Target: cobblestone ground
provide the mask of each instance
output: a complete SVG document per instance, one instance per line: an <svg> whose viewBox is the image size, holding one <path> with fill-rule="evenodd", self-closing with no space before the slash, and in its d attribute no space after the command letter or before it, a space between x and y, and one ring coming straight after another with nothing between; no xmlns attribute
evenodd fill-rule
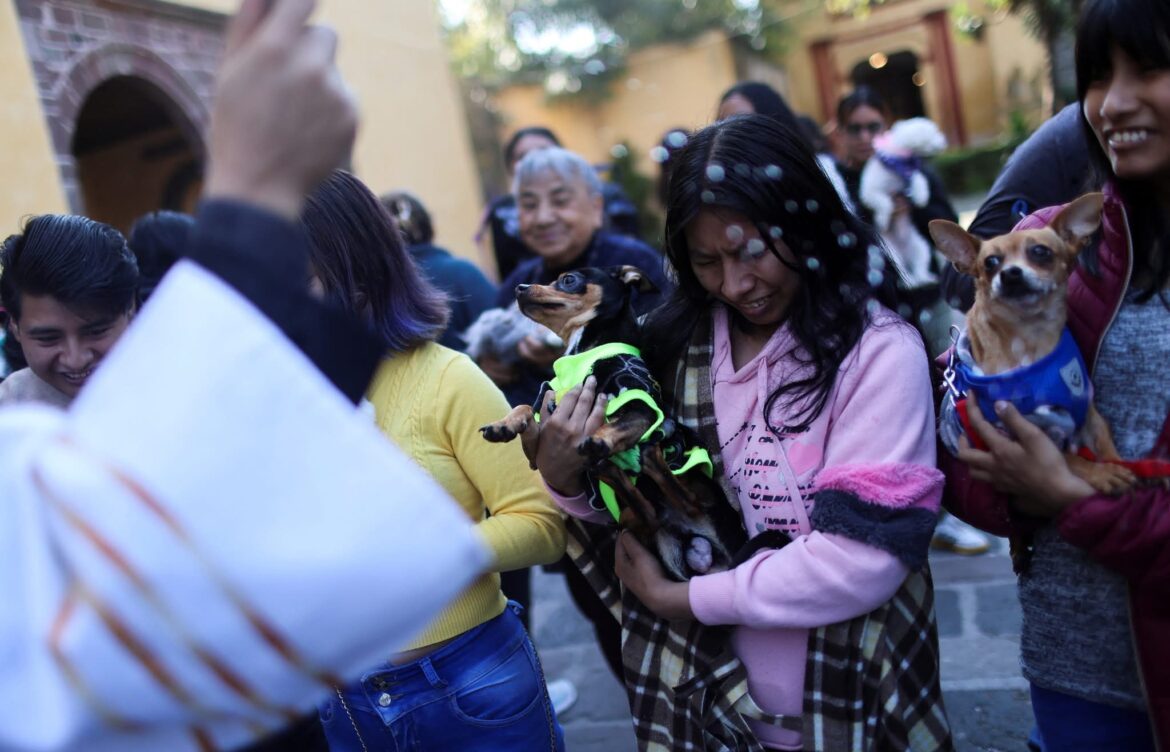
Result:
<svg viewBox="0 0 1170 752"><path fill-rule="evenodd" d="M1026 688L1018 667L1018 641L1020 614L1005 542L999 541L990 553L970 558L935 552L930 559L936 587L936 605L940 634L944 693L959 752L1026 752L1025 740L1032 723ZM625 752L635 749L624 692L609 670L594 643L591 627L576 611L560 575L534 572L533 632L547 676L572 680L579 690L579 701L562 716L569 752Z"/></svg>

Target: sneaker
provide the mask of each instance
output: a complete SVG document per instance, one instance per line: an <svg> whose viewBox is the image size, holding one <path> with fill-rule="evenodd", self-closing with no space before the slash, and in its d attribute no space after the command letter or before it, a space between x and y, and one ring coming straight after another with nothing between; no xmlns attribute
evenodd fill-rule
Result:
<svg viewBox="0 0 1170 752"><path fill-rule="evenodd" d="M963 555L976 555L981 554L989 550L991 546L990 541L986 535L951 515L943 513L938 522L931 543L933 549L944 550Z"/></svg>
<svg viewBox="0 0 1170 752"><path fill-rule="evenodd" d="M578 693L574 684L566 679L555 679L547 683L547 691L556 715L559 716L574 705L578 697Z"/></svg>

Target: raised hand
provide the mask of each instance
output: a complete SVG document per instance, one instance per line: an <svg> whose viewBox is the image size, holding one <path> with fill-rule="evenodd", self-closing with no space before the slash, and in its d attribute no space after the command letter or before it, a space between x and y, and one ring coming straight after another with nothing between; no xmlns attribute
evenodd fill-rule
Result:
<svg viewBox="0 0 1170 752"><path fill-rule="evenodd" d="M218 75L209 139L210 165L204 194L209 197L234 199L254 204L293 220L297 219L305 195L333 169L341 165L351 150L357 127L356 106L335 65L336 35L331 29L307 24L316 4L315 0L245 0L228 28L225 56Z"/></svg>

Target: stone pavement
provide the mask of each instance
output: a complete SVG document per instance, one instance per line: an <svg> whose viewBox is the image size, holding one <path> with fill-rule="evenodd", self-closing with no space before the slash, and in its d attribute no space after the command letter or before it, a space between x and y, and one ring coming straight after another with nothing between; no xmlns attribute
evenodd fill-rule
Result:
<svg viewBox="0 0 1170 752"><path fill-rule="evenodd" d="M1018 637L1021 618L1005 541L997 540L992 552L971 558L933 551L931 557L941 644L943 689L959 752L1026 752L1026 737L1032 723L1026 685L1018 669ZM534 570L532 630L548 678L568 678L578 686L579 700L560 718L565 728L568 752L628 752L635 749L624 691L610 672L595 645L590 625L578 614L559 575Z"/></svg>

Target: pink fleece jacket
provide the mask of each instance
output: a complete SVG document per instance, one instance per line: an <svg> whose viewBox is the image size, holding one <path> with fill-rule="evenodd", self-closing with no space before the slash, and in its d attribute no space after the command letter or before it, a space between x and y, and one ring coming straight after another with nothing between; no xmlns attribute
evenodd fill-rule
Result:
<svg viewBox="0 0 1170 752"><path fill-rule="evenodd" d="M791 716L801 715L808 629L850 619L871 611L893 596L911 568L923 564L941 497L942 476L935 468L934 414L927 359L918 335L892 313L881 309L845 361L822 412L804 433L772 435L763 421L763 409L770 390L800 374L795 340L787 326L780 328L752 361L734 369L726 310L716 309L712 380L717 426L726 476L736 492L749 536L770 528L787 531L793 542L781 549L763 551L734 570L693 578L689 590L691 608L701 623L733 626L732 645L745 665L752 697L767 712ZM762 743L775 749L800 750L801 734L753 722L753 728ZM567 514L605 524L608 519L590 508L584 497L554 497ZM790 425L795 409L774 405L772 426Z"/></svg>

